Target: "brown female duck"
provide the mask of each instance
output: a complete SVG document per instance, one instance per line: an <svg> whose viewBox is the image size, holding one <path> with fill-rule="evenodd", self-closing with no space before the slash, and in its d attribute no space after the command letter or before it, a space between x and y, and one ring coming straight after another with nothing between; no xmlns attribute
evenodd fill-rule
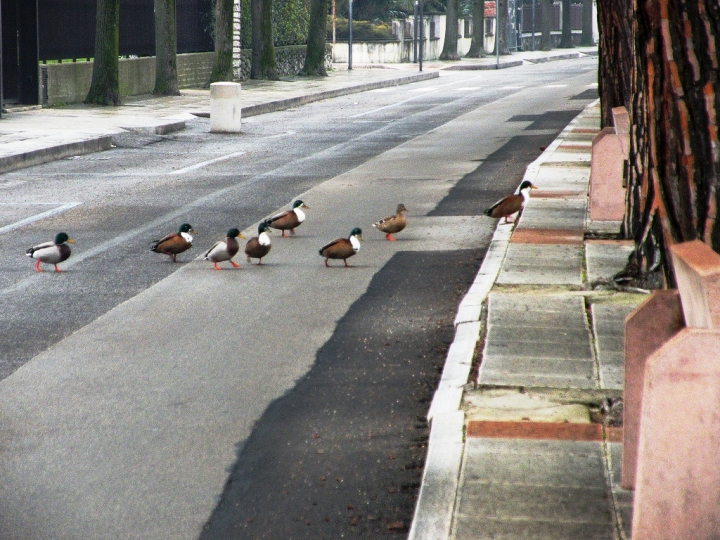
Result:
<svg viewBox="0 0 720 540"><path fill-rule="evenodd" d="M381 231L386 233L386 239L390 241L395 241L396 239L391 235L401 231L406 227L407 223L406 216L402 213L408 211L404 205L405 204L399 204L396 210L396 214L391 216L386 217L375 223L372 225Z"/></svg>

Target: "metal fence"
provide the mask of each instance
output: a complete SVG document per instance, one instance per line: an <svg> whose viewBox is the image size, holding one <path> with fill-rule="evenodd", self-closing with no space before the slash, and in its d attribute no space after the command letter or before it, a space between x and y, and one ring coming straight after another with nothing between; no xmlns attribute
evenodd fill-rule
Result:
<svg viewBox="0 0 720 540"><path fill-rule="evenodd" d="M94 54L96 0L38 0L39 61L78 59L92 58ZM154 17L153 0L121 0L120 8L119 51L120 56L151 56L155 54ZM212 28L212 0L176 0L177 53L213 51Z"/></svg>

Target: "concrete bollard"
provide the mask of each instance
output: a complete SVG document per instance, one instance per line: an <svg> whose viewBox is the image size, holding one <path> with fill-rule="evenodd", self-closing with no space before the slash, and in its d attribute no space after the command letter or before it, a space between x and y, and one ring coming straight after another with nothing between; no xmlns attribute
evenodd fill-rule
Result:
<svg viewBox="0 0 720 540"><path fill-rule="evenodd" d="M720 344L720 331L685 328L649 358L645 375L632 529L632 540L717 540L720 529L720 469L717 462L720 433L720 366L717 361Z"/></svg>
<svg viewBox="0 0 720 540"><path fill-rule="evenodd" d="M686 327L672 337L648 358L645 368L639 428L632 531L632 540L716 540L720 529L720 469L717 465L717 450L720 446L720 370L720 307L720 256L701 241L691 241L670 247Z"/></svg>
<svg viewBox="0 0 720 540"><path fill-rule="evenodd" d="M217 82L210 85L211 89L210 100L210 131L216 133L239 133L241 129L241 86L239 83L227 82Z"/></svg>
<svg viewBox="0 0 720 540"><path fill-rule="evenodd" d="M605 128L593 139L591 154L589 217L591 221L622 221L625 209L625 189L623 185L623 177L624 163L628 155L625 143L626 135L617 135L614 128Z"/></svg>
<svg viewBox="0 0 720 540"><path fill-rule="evenodd" d="M676 333L683 329L684 325L680 296L677 290L653 291L648 298L626 317L624 347L625 351L623 403L623 436L621 484L624 489L635 489L635 482L641 414L641 406L645 376L645 369L648 358Z"/></svg>

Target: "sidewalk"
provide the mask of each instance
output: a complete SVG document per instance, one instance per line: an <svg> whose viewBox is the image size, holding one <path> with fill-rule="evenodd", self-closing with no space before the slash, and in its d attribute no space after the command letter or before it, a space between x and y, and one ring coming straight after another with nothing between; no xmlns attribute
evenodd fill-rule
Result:
<svg viewBox="0 0 720 540"><path fill-rule="evenodd" d="M11 109L0 118L0 173L77 155L106 150L111 147L113 134L131 131L160 135L184 129L186 121L196 116L208 117L210 108L210 89L183 89L180 96L159 97L147 96L126 97L121 107L88 106L80 104L59 108ZM243 116L248 117L290 108L321 100L378 88L407 84L438 77L438 69L495 69L495 57L481 59L464 59L458 62L431 61L424 64L422 72L418 72L418 65L411 63L386 65L358 66L348 72L346 64L337 64L327 77L287 77L280 81L246 81L242 83ZM520 65L526 61L531 63L597 54L597 48L525 52L501 57L500 68Z"/></svg>
<svg viewBox="0 0 720 540"><path fill-rule="evenodd" d="M606 239L584 240L589 226L586 216L591 141L599 129L599 104L589 105L526 171L525 177L537 186L516 227L499 223L487 256L454 321L457 330L430 413L432 429L422 488L409 538L416 540L545 539L556 540L629 539L633 494L619 487L622 429L623 321L645 295L602 289L600 284L624 267L631 246L608 235Z"/></svg>

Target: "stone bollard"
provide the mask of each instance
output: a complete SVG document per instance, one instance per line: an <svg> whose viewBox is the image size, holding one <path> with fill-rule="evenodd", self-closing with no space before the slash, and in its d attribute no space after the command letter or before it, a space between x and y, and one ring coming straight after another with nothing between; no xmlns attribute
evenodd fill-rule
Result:
<svg viewBox="0 0 720 540"><path fill-rule="evenodd" d="M670 247L686 326L648 357L645 369L639 430L632 530L632 540L717 540L720 529L720 468L717 464L717 454L720 443L720 309L720 256L699 240Z"/></svg>
<svg viewBox="0 0 720 540"><path fill-rule="evenodd" d="M614 128L605 128L593 139L591 154L589 216L591 221L622 221L625 209L625 189L623 185L623 179L624 163L628 156L624 140L627 135L617 135Z"/></svg>
<svg viewBox="0 0 720 540"><path fill-rule="evenodd" d="M239 133L241 128L241 96L240 98L241 86L239 83L227 82L217 82L210 85L211 89L210 100L210 131L216 133Z"/></svg>
<svg viewBox="0 0 720 540"><path fill-rule="evenodd" d="M648 298L625 318L625 348L623 399L623 436L621 485L625 489L635 489L635 482L642 398L645 376L645 369L648 358L669 339L683 328L684 324L679 292L675 290L653 291Z"/></svg>

